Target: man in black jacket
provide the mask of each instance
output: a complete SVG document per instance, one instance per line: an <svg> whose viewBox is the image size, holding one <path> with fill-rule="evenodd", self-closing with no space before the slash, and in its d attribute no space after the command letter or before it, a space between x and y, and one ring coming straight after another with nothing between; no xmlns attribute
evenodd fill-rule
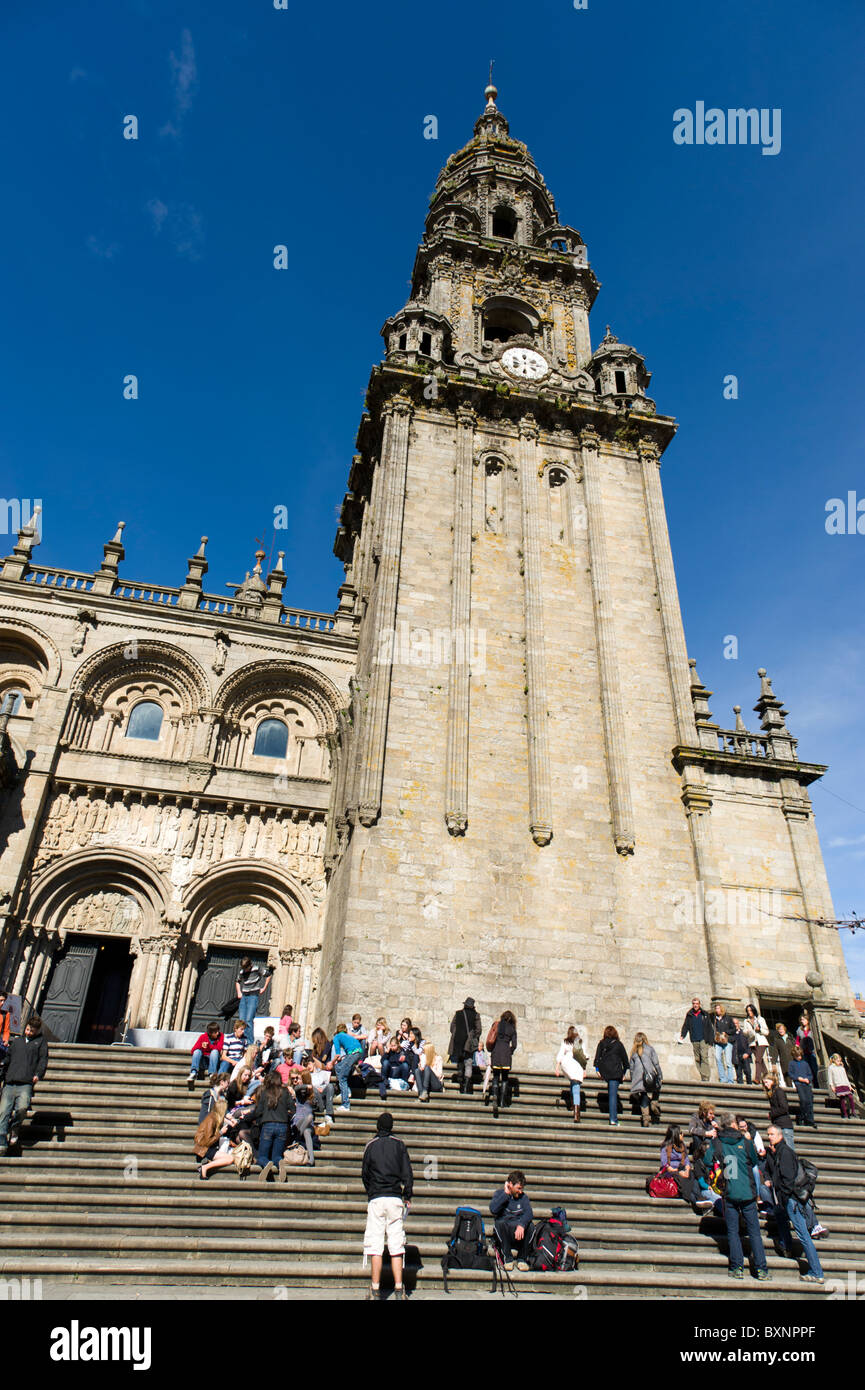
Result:
<svg viewBox="0 0 865 1390"><path fill-rule="evenodd" d="M823 1283L824 1277L819 1258L808 1230L804 1204L795 1195L799 1163L796 1155L785 1142L781 1128L770 1124L766 1133L770 1148L767 1157L767 1179L774 1192L778 1240L782 1253L792 1257L791 1222L802 1245L808 1264L807 1273L801 1277L808 1282Z"/></svg>
<svg viewBox="0 0 865 1390"><path fill-rule="evenodd" d="M678 1042L683 1042L686 1036L690 1037L693 1050L695 1063L699 1070L702 1081L707 1083L710 1079L709 1056L709 1048L713 1041L714 1033L709 1016L702 1010L700 997L694 997L691 1008L686 1014Z"/></svg>
<svg viewBox="0 0 865 1390"><path fill-rule="evenodd" d="M48 1048L42 1033L41 1019L33 1014L25 1027L24 1034L13 1039L9 1047L4 1089L0 1103L0 1157L8 1152L10 1127L15 1134L31 1103L34 1085L45 1075L48 1059Z"/></svg>
<svg viewBox="0 0 865 1390"><path fill-rule="evenodd" d="M362 1179L368 1200L368 1215L364 1241L364 1264L370 1255L372 1265L371 1286L368 1299L379 1300L384 1247L387 1243L394 1279L394 1298L405 1299L402 1279L405 1244L404 1217L410 1206L413 1188L413 1173L406 1145L392 1134L393 1116L387 1111L378 1116L376 1137L366 1145L363 1156Z"/></svg>

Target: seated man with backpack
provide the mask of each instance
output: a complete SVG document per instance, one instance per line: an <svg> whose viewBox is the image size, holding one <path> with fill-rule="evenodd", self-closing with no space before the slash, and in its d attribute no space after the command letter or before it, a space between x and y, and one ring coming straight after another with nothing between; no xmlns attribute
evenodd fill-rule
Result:
<svg viewBox="0 0 865 1390"><path fill-rule="evenodd" d="M530 1268L527 1259L533 1229L532 1225L533 1215L531 1204L525 1192L525 1176L521 1170L513 1170L508 1176L504 1186L495 1192L489 1204L490 1211L494 1218L494 1228L503 1252L506 1270L513 1269L512 1251L516 1246L518 1270L526 1271Z"/></svg>
<svg viewBox="0 0 865 1390"><path fill-rule="evenodd" d="M791 1223L801 1243L808 1263L807 1272L801 1276L805 1282L824 1283L823 1270L807 1225L806 1208L816 1181L816 1170L813 1165L805 1166L786 1142L779 1126L771 1124L767 1131L770 1150L767 1156L768 1182L771 1186L775 1197L775 1212L779 1246L783 1255L792 1256Z"/></svg>

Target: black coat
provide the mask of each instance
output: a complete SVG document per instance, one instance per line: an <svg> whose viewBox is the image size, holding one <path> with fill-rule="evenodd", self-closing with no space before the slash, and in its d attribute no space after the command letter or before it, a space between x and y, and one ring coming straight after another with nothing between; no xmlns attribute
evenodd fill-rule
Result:
<svg viewBox="0 0 865 1390"><path fill-rule="evenodd" d="M793 1123L789 1109L787 1094L781 1087L777 1086L772 1091L769 1101L769 1114L770 1122L784 1128L793 1129Z"/></svg>
<svg viewBox="0 0 865 1390"><path fill-rule="evenodd" d="M7 1067L5 1077L6 1084L13 1085L32 1084L34 1077L40 1079L45 1075L48 1059L48 1047L44 1035L40 1033L28 1039L25 1034L12 1038L7 1054Z"/></svg>
<svg viewBox="0 0 865 1390"><path fill-rule="evenodd" d="M602 1038L597 1047L593 1064L602 1078L607 1081L615 1079L620 1081L629 1067L629 1061L627 1053L620 1040Z"/></svg>
<svg viewBox="0 0 865 1390"><path fill-rule="evenodd" d="M730 1040L732 1043L733 1051L732 1056L735 1061L741 1061L747 1058L750 1058L752 1054L749 1036L740 1027L740 1030L731 1034Z"/></svg>
<svg viewBox="0 0 865 1390"><path fill-rule="evenodd" d="M732 1042L734 1031L732 1017L727 1014L723 1014L719 1017L713 1013L711 1016L711 1024L713 1031L713 1043L717 1040L718 1034L723 1033L727 1035L728 1042Z"/></svg>
<svg viewBox="0 0 865 1390"><path fill-rule="evenodd" d="M497 1037L492 1049L490 1059L492 1067L499 1067L510 1068L512 1056L517 1046L517 1032L515 1026L508 1021L498 1023Z"/></svg>
<svg viewBox="0 0 865 1390"><path fill-rule="evenodd" d="M449 1055L452 1061L457 1062L470 1055L480 1047L481 1019L475 1008L457 1010L452 1021L449 1048Z"/></svg>

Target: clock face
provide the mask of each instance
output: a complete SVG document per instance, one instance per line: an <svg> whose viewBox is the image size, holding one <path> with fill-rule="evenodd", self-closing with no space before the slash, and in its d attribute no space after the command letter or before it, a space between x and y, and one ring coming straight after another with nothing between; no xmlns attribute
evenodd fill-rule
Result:
<svg viewBox="0 0 865 1390"><path fill-rule="evenodd" d="M507 348L501 358L502 365L509 374L527 380L536 381L541 379L549 373L549 365L541 354L531 349L520 347Z"/></svg>

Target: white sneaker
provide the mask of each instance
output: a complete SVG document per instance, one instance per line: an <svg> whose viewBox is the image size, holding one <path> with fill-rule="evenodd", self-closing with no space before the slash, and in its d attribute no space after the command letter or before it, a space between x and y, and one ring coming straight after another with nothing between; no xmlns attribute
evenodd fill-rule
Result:
<svg viewBox="0 0 865 1390"><path fill-rule="evenodd" d="M828 1229L824 1227L820 1222L811 1230L810 1234L812 1239L816 1239L829 1234Z"/></svg>
<svg viewBox="0 0 865 1390"><path fill-rule="evenodd" d="M346 1114L350 1114L350 1108L346 1106L341 1106L336 1108L335 1113Z"/></svg>

